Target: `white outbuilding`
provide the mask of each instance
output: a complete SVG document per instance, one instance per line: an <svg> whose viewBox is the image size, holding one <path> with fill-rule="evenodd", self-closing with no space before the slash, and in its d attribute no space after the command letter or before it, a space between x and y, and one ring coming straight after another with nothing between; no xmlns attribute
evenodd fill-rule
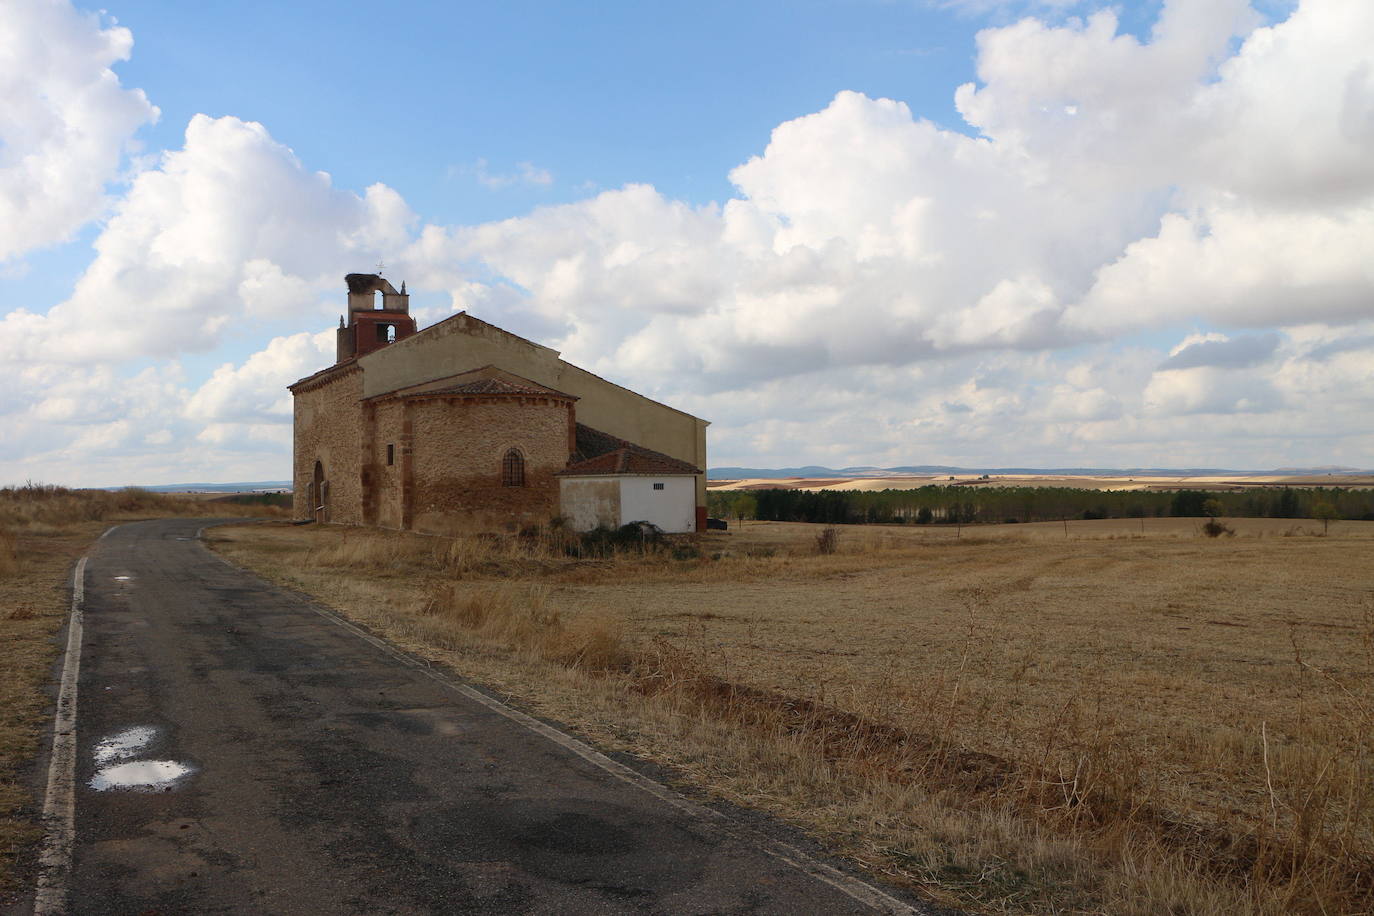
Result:
<svg viewBox="0 0 1374 916"><path fill-rule="evenodd" d="M614 528L633 522L650 522L666 533L684 533L697 531L696 478L703 472L691 464L623 440L587 444L587 451L602 452L594 457L572 463L559 473L561 514L572 531L588 531L599 527ZM578 430L580 452L585 434L583 428ZM603 452L605 445L616 446Z"/></svg>

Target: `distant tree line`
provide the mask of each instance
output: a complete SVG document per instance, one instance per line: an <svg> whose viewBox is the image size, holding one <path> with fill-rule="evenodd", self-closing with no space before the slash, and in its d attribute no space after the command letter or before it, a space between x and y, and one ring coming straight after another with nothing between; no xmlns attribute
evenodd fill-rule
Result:
<svg viewBox="0 0 1374 916"><path fill-rule="evenodd" d="M1217 504L1205 506L1226 517L1314 518L1326 514L1335 518L1374 520L1374 491L1339 488L1272 488L1225 491L1186 489L1171 491L1124 491L1059 488L930 485L916 489L869 491L770 489L708 492L709 512L714 517L841 524L944 524L1012 523L1082 519L1165 517L1201 517L1208 514L1203 505L1214 499Z"/></svg>

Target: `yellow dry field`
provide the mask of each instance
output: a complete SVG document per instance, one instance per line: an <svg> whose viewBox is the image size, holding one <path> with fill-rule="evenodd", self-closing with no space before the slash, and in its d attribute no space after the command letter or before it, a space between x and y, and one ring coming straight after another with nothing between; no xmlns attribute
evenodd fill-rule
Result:
<svg viewBox="0 0 1374 916"><path fill-rule="evenodd" d="M1183 477L1119 476L1084 476L1041 474L1010 474L985 477L973 474L875 477L791 478L750 478L708 481L708 489L726 491L783 488L787 489L855 491L907 490L930 486L1045 487L1118 491L1151 490L1173 491L1181 487L1232 491L1290 486L1297 487L1336 487L1365 489L1374 487L1374 474L1338 474L1284 475L1223 475Z"/></svg>
<svg viewBox="0 0 1374 916"><path fill-rule="evenodd" d="M684 548L600 559L568 559L557 542L434 538L337 528L259 526L217 530L215 546L232 559L312 594L393 639L582 732L598 743L665 764L687 786L778 814L879 874L971 911L1068 913L1353 913L1374 907L1374 523L1301 521L1230 519L1236 537L1204 538L1197 519L1146 519L1028 525L953 528L838 528L834 553L818 552L819 525L755 522L704 538L698 558Z"/></svg>

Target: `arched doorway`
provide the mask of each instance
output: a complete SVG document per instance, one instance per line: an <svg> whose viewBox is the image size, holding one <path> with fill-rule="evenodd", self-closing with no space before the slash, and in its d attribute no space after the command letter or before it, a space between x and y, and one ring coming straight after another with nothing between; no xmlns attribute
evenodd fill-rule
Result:
<svg viewBox="0 0 1374 916"><path fill-rule="evenodd" d="M317 522L327 522L328 490L321 461L316 461L314 469L311 491L313 499L312 516Z"/></svg>

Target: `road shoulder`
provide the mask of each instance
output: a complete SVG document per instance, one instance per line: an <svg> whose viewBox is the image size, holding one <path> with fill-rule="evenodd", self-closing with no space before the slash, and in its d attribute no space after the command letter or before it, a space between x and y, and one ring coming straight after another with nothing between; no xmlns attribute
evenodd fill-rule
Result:
<svg viewBox="0 0 1374 916"><path fill-rule="evenodd" d="M27 907L36 874L38 850L42 836L41 813L47 778L50 733L70 609L72 568L109 525L95 521L55 535L22 535L20 545L23 562L16 576L0 579L0 643L5 646L6 664L0 672L0 907L6 913Z"/></svg>

